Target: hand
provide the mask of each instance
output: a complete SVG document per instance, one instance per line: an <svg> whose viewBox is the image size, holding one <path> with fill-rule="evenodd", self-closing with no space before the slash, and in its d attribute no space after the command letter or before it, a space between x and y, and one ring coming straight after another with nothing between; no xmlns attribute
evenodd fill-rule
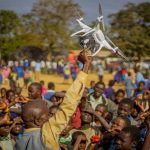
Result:
<svg viewBox="0 0 150 150"><path fill-rule="evenodd" d="M9 125L13 123L13 121L10 121L10 117L8 113L6 113L3 118L3 122L4 120L3 124Z"/></svg>
<svg viewBox="0 0 150 150"><path fill-rule="evenodd" d="M149 131L150 129L150 115L146 118L145 122L146 120L146 124Z"/></svg>
<svg viewBox="0 0 150 150"><path fill-rule="evenodd" d="M55 95L55 97L62 98L66 97L65 96L65 93L63 92L56 92Z"/></svg>
<svg viewBox="0 0 150 150"><path fill-rule="evenodd" d="M0 101L0 110L5 110L7 108L7 104L3 101Z"/></svg>
<svg viewBox="0 0 150 150"><path fill-rule="evenodd" d="M68 150L68 149L67 145L63 144L60 144L60 147L64 150Z"/></svg>
<svg viewBox="0 0 150 150"><path fill-rule="evenodd" d="M84 51L81 51L78 57L78 59L81 63L86 64L86 63L90 64L92 60L92 56L91 55L87 50L82 50Z"/></svg>

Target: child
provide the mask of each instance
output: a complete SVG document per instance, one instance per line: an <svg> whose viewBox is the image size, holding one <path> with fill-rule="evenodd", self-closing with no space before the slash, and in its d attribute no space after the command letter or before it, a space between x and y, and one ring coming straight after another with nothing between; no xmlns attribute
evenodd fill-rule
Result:
<svg viewBox="0 0 150 150"><path fill-rule="evenodd" d="M125 81L125 86L126 90L127 98L131 98L133 90L134 90L135 86L133 82L132 76L131 72L128 72L128 76L126 80Z"/></svg>
<svg viewBox="0 0 150 150"><path fill-rule="evenodd" d="M49 110L44 102L45 101L40 100L32 101L26 104L22 107L22 113L21 115L25 125L26 130L25 131L21 140L18 140L15 147L15 150L25 150L23 149L30 150L39 150L52 149L56 150L59 149L59 144L58 142L59 136L62 131L68 123L77 106L82 95L86 80L87 74L84 73L87 73L92 60L87 51L82 51L80 54L80 58L78 59L84 63L83 72L80 72L79 76L77 78L73 83L66 93L64 100L60 107L62 109L59 109L57 113L53 117L49 118ZM32 89L30 92L32 93Z"/></svg>
<svg viewBox="0 0 150 150"><path fill-rule="evenodd" d="M41 83L35 82L31 84L30 85L28 88L28 95L30 99L35 100L41 99L42 89L42 85L40 84Z"/></svg>
<svg viewBox="0 0 150 150"><path fill-rule="evenodd" d="M116 148L119 150L132 150L132 149L136 150L136 147L139 141L140 137L140 133L139 129L135 126L128 126L130 127L126 127L119 133L116 143Z"/></svg>
<svg viewBox="0 0 150 150"><path fill-rule="evenodd" d="M44 84L44 81L42 80L41 79L40 83L42 86L42 91L41 95L43 96L44 94L47 90L47 89Z"/></svg>
<svg viewBox="0 0 150 150"><path fill-rule="evenodd" d="M2 99L6 99L6 90L7 92L6 88L1 88L0 93L1 91L1 97Z"/></svg>
<svg viewBox="0 0 150 150"><path fill-rule="evenodd" d="M117 112L118 116L121 116L126 117L131 121L131 125L137 125L137 122L132 118L131 113L133 106L133 102L129 99L125 98L127 99L123 99L122 101L118 106L118 111Z"/></svg>
<svg viewBox="0 0 150 150"><path fill-rule="evenodd" d="M95 81L92 80L90 83L89 94L93 93L94 91Z"/></svg>
<svg viewBox="0 0 150 150"><path fill-rule="evenodd" d="M64 69L63 73L64 71L64 81L68 81L70 76L70 69L68 64L65 64Z"/></svg>
<svg viewBox="0 0 150 150"><path fill-rule="evenodd" d="M120 89L117 91L116 90L114 102L118 105L125 97L125 93L124 90Z"/></svg>
<svg viewBox="0 0 150 150"><path fill-rule="evenodd" d="M83 132L79 131L77 131L73 133L72 138L72 150L85 150L87 145L87 140L86 136Z"/></svg>
<svg viewBox="0 0 150 150"><path fill-rule="evenodd" d="M130 126L130 122L129 119L128 119L125 117L117 117L117 118L113 120L112 124L103 135L103 139L97 143L96 148L98 148L96 149L101 148L105 150L113 150L113 148L115 145L115 139L122 129L126 127Z"/></svg>
<svg viewBox="0 0 150 150"><path fill-rule="evenodd" d="M136 100L136 98L142 99L140 97L140 95L142 95L145 89L145 82L144 81L140 81L138 84L137 90L136 88L133 96Z"/></svg>

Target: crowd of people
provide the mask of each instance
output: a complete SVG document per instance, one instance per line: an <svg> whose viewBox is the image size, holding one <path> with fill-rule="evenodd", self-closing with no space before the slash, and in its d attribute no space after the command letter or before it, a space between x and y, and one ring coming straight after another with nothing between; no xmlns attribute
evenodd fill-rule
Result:
<svg viewBox="0 0 150 150"><path fill-rule="evenodd" d="M1 86L0 91L1 96L0 101L0 149L5 150L149 150L150 148L150 80L145 78L140 71L139 68L135 68L135 77L134 79L132 73L123 67L120 71L115 74L113 80L110 80L108 86L105 85L103 76L105 76L104 70L100 67L98 75L99 75L99 81L97 82L93 79L90 83L90 87L86 87L88 72L92 62L92 57L90 57L87 51L83 51L79 54L78 59L82 65L80 70L78 70L69 89L65 91L56 91L54 82L49 82L46 88L43 82L36 82L30 78L31 82L27 82L26 88L28 88L28 97L22 95L22 80L27 79L26 76L25 71L31 69L35 75L39 71L35 66L34 70L30 64L25 61L22 65L9 63L9 67L1 69L2 81L6 76L10 81L10 89L7 89ZM125 88L120 87L117 91L114 87L116 82L121 82ZM4 70L10 69L8 74ZM59 69L60 73L61 75L61 69Z"/></svg>

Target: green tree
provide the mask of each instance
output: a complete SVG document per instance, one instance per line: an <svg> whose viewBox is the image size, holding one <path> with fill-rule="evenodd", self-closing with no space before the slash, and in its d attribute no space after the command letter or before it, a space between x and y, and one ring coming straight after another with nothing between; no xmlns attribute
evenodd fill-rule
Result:
<svg viewBox="0 0 150 150"><path fill-rule="evenodd" d="M72 0L48 0L42 1L44 0L39 0L38 2L34 4L32 11L32 12L23 16L23 21L27 32L29 33L33 33L41 36L42 41L40 42L41 46L46 47L50 50L53 51L59 50L60 51L63 49L67 49L73 44L70 37L70 24L71 20L77 17L76 10L81 11L78 4L74 4ZM37 37L39 36L35 36L35 38Z"/></svg>
<svg viewBox="0 0 150 150"><path fill-rule="evenodd" d="M117 45L122 49L123 49L126 54L127 55L133 57L137 57L140 61L141 57L150 55L150 50L149 52L150 46L150 38L149 40L150 32L150 12L149 14L150 7L150 3L146 2L148 3L142 3L137 5L135 4L130 3L125 6L125 8L116 13L109 16L111 20L110 25L111 25L111 29L112 37Z"/></svg>
<svg viewBox="0 0 150 150"><path fill-rule="evenodd" d="M6 56L12 51L16 50L16 48L18 48L21 42L19 38L15 35L17 35L17 30L20 24L20 20L16 13L12 11L8 10L0 10L0 52L1 56Z"/></svg>

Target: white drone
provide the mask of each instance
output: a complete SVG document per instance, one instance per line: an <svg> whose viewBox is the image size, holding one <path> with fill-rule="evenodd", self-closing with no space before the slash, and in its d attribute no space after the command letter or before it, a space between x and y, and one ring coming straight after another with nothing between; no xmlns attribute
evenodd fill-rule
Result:
<svg viewBox="0 0 150 150"><path fill-rule="evenodd" d="M126 61L130 61L129 60L117 46L106 36L104 34L102 31L105 31L104 21L102 13L102 11L100 3L99 4L99 12L100 16L97 19L98 22L96 26L93 28L90 27L83 22L83 18L77 19L76 20L80 26L81 28L82 29L72 34L71 37L76 36L78 36L80 41L80 45L85 49L89 49L92 53L92 56L94 56L98 53L100 52L100 51L103 47L111 51L116 54L122 58ZM102 27L102 29L101 31L100 27Z"/></svg>

